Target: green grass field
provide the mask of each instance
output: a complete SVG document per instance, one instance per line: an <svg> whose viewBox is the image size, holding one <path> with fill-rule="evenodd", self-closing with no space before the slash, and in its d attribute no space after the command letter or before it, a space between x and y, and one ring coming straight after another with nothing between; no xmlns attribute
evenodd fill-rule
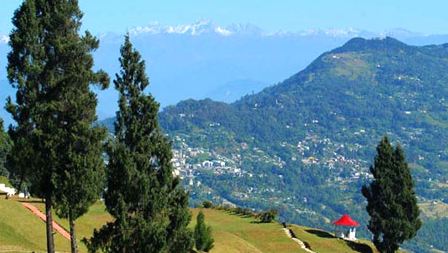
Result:
<svg viewBox="0 0 448 253"><path fill-rule="evenodd" d="M217 253L270 253L301 253L305 252L293 241L287 237L280 224L275 223L265 224L259 224L253 218L240 216L219 210L209 209L203 209L206 223L212 226L215 240L215 248L210 252ZM22 206L18 200L13 199L5 200L4 196L0 196L0 253L6 252L10 253L29 252L44 252L46 247L45 234L45 224ZM294 225L291 227L299 239L308 243L314 251L321 253L332 252L376 252L367 244L362 243L350 244L344 241L332 237L326 232ZM105 211L103 203L97 203L91 207L88 214L77 220L78 241L83 238L91 236L94 228L98 228L112 218ZM69 242L57 233L55 236L57 252L69 252L70 248ZM193 214L191 226L193 229L199 209L192 209ZM43 211L44 205L38 200L34 200L33 204ZM57 222L68 228L67 221L56 218ZM80 252L86 252L85 246L80 243Z"/></svg>
<svg viewBox="0 0 448 253"><path fill-rule="evenodd" d="M5 200L4 196L0 196L0 252L33 252L31 251L40 252L44 252L46 248L46 243L45 224L31 213L31 212L24 208L20 202L11 199L9 200ZM69 251L69 246L68 241L58 234L55 234L55 241L58 251Z"/></svg>
<svg viewBox="0 0 448 253"><path fill-rule="evenodd" d="M290 226L290 227L294 232L297 237L304 242L308 243L313 251L321 253L335 253L333 252L344 253L361 252L366 253L377 253L378 251L373 247L372 243L364 240L360 240L357 242L350 242L334 237L333 234L317 229L294 225Z"/></svg>
<svg viewBox="0 0 448 253"><path fill-rule="evenodd" d="M111 220L111 216L105 211L105 207L100 201L90 207L89 212L85 215L80 218L76 221L76 229L79 247L81 252L87 252L87 250L84 245L84 244L79 241L84 238L90 238L92 235L95 228L99 229L100 227L108 221ZM70 251L70 244L66 239L64 244L56 245L57 250L62 251ZM54 217L55 221L61 225L68 230L69 226L68 220L58 218L55 214ZM32 204L39 208L43 213L45 209L44 203L38 202Z"/></svg>
<svg viewBox="0 0 448 253"><path fill-rule="evenodd" d="M215 240L215 247L211 252L222 253L236 253L240 252L255 253L267 252L286 253L303 252L296 243L287 237L280 224L276 223L262 224L257 223L253 218L244 217L228 213L224 211L209 209L203 209L205 216L205 222L212 227ZM195 218L199 209L194 209L191 227L194 227L196 220Z"/></svg>

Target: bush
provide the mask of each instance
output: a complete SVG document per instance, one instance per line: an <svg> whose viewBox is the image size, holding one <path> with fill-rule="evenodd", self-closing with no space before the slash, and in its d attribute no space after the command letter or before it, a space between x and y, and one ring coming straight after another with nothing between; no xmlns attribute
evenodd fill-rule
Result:
<svg viewBox="0 0 448 253"><path fill-rule="evenodd" d="M260 220L260 223L271 223L276 217L278 213L277 210L271 209L271 210L263 212L258 215L258 219Z"/></svg>
<svg viewBox="0 0 448 253"><path fill-rule="evenodd" d="M212 202L210 201L204 201L202 204L203 208L208 208L206 209L210 208L213 208L214 206Z"/></svg>

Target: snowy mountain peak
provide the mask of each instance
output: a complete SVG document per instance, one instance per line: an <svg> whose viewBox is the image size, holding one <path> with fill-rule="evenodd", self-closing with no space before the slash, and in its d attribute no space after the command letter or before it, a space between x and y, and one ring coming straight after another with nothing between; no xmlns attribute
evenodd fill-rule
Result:
<svg viewBox="0 0 448 253"><path fill-rule="evenodd" d="M211 33L215 33L224 36L228 36L233 34L234 32L224 27L219 26L212 22L208 20L201 20L191 24L185 24L170 26L172 25L163 25L159 23L152 23L147 26L142 26L136 27L130 30L131 35L150 34L182 34L195 36L203 34Z"/></svg>
<svg viewBox="0 0 448 253"><path fill-rule="evenodd" d="M149 24L148 26L141 26L130 29L130 34L134 35L147 34L182 34L195 36L203 34L216 34L222 36L229 36L237 34L249 34L247 33L255 34L253 33L261 34L262 30L254 25L246 24L235 24L225 27L217 24L209 20L201 20L191 24L169 25L163 25L157 22Z"/></svg>
<svg viewBox="0 0 448 253"><path fill-rule="evenodd" d="M225 26L220 25L212 21L205 19L190 24L168 25L161 24L157 22L152 23L146 26L135 27L129 31L131 35L136 36L146 34L152 35L157 34L180 34L193 36L197 36L207 34L213 34L224 37L240 35L251 36L263 36L270 37L274 36L311 37L320 37L349 39L355 37L373 38L378 37L384 37L388 36L400 38L409 38L423 36L423 34L412 32L401 28L397 28L380 32L372 32L351 27L347 28L312 29L297 31L266 31L255 25L249 23L247 24L232 24Z"/></svg>
<svg viewBox="0 0 448 253"><path fill-rule="evenodd" d="M370 37L377 37L382 35L382 33L374 33L353 28L342 28L320 29L311 29L297 32L291 31L282 31L268 32L253 24L233 24L226 26L219 25L212 21L208 20L200 20L191 24L167 25L161 24L157 22L152 23L146 26L140 26L133 28L129 31L131 35L136 36L146 34L152 35L157 34L180 34L194 36L206 34L215 34L221 36L248 35L263 36L285 36L308 37L316 37L321 36L337 38ZM404 30L395 29L397 30L385 32L385 34L390 35L395 33L404 34Z"/></svg>

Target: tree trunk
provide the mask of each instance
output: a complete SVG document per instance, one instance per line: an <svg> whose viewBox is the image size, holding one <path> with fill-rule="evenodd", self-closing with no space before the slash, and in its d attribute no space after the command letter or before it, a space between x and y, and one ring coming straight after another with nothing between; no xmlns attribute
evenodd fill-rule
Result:
<svg viewBox="0 0 448 253"><path fill-rule="evenodd" d="M78 247L76 238L75 223L73 219L71 214L70 213L69 218L70 231L71 241L71 253L78 253Z"/></svg>
<svg viewBox="0 0 448 253"><path fill-rule="evenodd" d="M50 253L55 253L54 240L53 227L52 208L52 203L51 198L47 196L45 200L46 223L47 246L47 252Z"/></svg>

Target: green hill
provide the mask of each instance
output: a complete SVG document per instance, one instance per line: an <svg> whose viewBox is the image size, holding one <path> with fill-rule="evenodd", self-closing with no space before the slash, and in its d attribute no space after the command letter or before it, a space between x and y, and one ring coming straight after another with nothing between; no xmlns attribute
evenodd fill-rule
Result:
<svg viewBox="0 0 448 253"><path fill-rule="evenodd" d="M362 223L360 233L367 237L365 201L360 192L361 185L369 180L368 168L372 162L377 142L385 135L402 145L413 170L419 200L423 203L435 201L448 203L448 150L446 146L448 140L448 45L410 46L392 38L366 40L361 38L354 38L341 47L322 54L305 69L282 82L253 95L246 96L231 104L216 102L208 99L199 101L188 100L163 110L160 115L161 124L173 140L173 144L179 155L179 167L189 185L194 200L208 198L217 201L229 201L240 206L263 209L277 208L284 219L312 226L330 228L329 222L343 213L350 213ZM427 251L431 245L440 249L447 250L446 236L432 232L445 225L446 220L425 215L425 223L418 237L406 246L421 252ZM205 161L224 161L227 168L211 166Z"/></svg>
<svg viewBox="0 0 448 253"><path fill-rule="evenodd" d="M279 223L261 224L257 223L253 218L240 216L222 210L204 209L206 223L212 226L215 240L215 246L211 253L236 253L240 252L251 253L259 253L263 252L282 253L305 252L292 240L286 234ZM0 252L45 252L45 226L43 222L34 216L17 201L0 198ZM298 238L307 242L311 248L319 252L375 252L364 242L350 244L342 240L335 238L323 231L296 226L291 226ZM94 228L100 226L110 218L105 212L103 204L96 204L90 209L89 213L78 220L77 225L79 238L90 236ZM69 242L56 233L56 251L61 252L69 252L70 248ZM194 221L199 209L192 209L193 217L191 227L194 227ZM43 204L37 200L32 203L42 210ZM56 219L60 224L68 228L66 220ZM85 252L83 245L80 252Z"/></svg>

